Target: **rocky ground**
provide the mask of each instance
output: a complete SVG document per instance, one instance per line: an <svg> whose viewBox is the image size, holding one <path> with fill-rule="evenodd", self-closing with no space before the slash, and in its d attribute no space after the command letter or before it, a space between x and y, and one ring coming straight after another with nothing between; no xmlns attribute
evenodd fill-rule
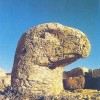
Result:
<svg viewBox="0 0 100 100"><path fill-rule="evenodd" d="M82 71L80 68L77 68L73 69L74 70L67 72L69 73L64 73L64 79L65 77L67 81L68 83L66 83L66 87L69 84L70 88L69 86L69 91L68 88L60 93L60 95L56 96L55 95L51 96L47 96L45 93L41 94L37 94L37 95L29 93L26 93L26 91L21 92L23 91L19 90L21 91L14 90L10 85L10 80L11 82L10 76L12 75L8 73L7 75L3 70L1 70L0 83L1 81L0 86L0 100L100 100L100 94L100 88L95 89L83 89L83 88L86 83L86 81L85 77L84 76L83 69ZM95 80L94 81L92 77L93 82L92 80L92 82L91 81L88 83L89 87L92 83L93 86L93 87L97 85L96 82L98 82L98 85L99 87L100 85L99 85L100 81ZM74 80L68 81L70 78L70 77ZM67 76L69 75L71 76L66 78L66 76L66 74ZM96 76L100 74L95 74L95 76ZM100 71L98 70L97 70L96 73ZM81 79L83 80L85 80L83 81L80 81ZM79 76L82 75L83 75L83 76L81 77ZM79 87L79 86L83 86L83 87ZM84 79L82 79L82 78L83 77L84 77ZM85 83L83 84L84 81L85 81ZM90 81L90 76L89 79ZM98 79L100 80L100 78ZM98 89L99 89L98 91L97 89ZM82 89L79 89L80 88Z"/></svg>
<svg viewBox="0 0 100 100"><path fill-rule="evenodd" d="M80 89L72 90L68 91L68 90L62 92L60 95L56 96L48 96L48 97L44 95L46 94L33 95L35 94L27 94L27 96L24 92L24 94L22 93L18 93L20 92L14 91L11 87L7 87L4 91L5 92L0 92L0 100L100 100L100 91L99 90L85 89Z"/></svg>

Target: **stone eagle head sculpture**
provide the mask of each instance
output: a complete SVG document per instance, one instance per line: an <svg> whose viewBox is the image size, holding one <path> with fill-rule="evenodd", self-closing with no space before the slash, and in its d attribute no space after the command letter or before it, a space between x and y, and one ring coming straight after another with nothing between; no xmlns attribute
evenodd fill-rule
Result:
<svg viewBox="0 0 100 100"><path fill-rule="evenodd" d="M44 23L46 24L41 24L37 26L30 29L22 35L21 39L19 40L15 55L11 78L11 84L13 88L29 93L29 92L37 94L38 93L46 93L47 95L58 94L63 90L63 85L62 81L63 73L63 67L64 67L80 58L84 58L88 56L90 51L90 45L89 40L88 40L86 35L82 32L77 29L61 25L62 24L56 23Z"/></svg>

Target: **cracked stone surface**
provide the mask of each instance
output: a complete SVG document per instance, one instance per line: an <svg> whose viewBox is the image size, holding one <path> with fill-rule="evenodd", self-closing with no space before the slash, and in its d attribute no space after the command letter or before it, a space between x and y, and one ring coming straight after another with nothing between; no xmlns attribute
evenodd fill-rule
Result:
<svg viewBox="0 0 100 100"><path fill-rule="evenodd" d="M22 35L21 39L19 40L15 55L14 61L11 78L11 84L13 88L18 89L18 91L21 91L29 93L33 93L37 94L40 93L44 93L48 95L52 95L53 94L58 95L63 89L63 81L62 83L63 75L63 67L64 67L80 58L84 58L88 56L90 51L90 45L89 41L84 33L74 28L64 26L58 23L47 23L36 26L30 29Z"/></svg>

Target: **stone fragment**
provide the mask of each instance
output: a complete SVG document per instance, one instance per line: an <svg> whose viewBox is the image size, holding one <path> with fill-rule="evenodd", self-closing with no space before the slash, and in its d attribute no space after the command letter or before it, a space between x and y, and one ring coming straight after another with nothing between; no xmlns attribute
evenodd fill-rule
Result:
<svg viewBox="0 0 100 100"><path fill-rule="evenodd" d="M4 91L4 88L10 85L11 85L11 75L7 75L4 70L0 68L0 91Z"/></svg>
<svg viewBox="0 0 100 100"><path fill-rule="evenodd" d="M75 68L70 71L67 71L63 72L67 75L65 76L72 77L76 77L82 75L86 75L84 74L89 72L89 70L87 68L83 67L78 67L80 68Z"/></svg>
<svg viewBox="0 0 100 100"><path fill-rule="evenodd" d="M6 75L4 70L0 68L0 77L5 77Z"/></svg>
<svg viewBox="0 0 100 100"><path fill-rule="evenodd" d="M75 68L70 71L66 71L68 72L64 71L64 76L63 74L64 78L63 76L64 80L63 78L64 88L66 89L80 89L80 87L81 85L82 87L81 88L90 89L96 89L100 90L100 69L93 69L95 70L88 69L84 67L79 67L81 68ZM77 88L76 87L75 83L76 85L76 79L77 81L80 77L81 75L82 77L82 81L81 79L79 83L81 84L78 84Z"/></svg>
<svg viewBox="0 0 100 100"><path fill-rule="evenodd" d="M19 40L15 55L14 61L11 78L11 83L12 87L19 90L19 88L22 88L22 90L28 93L32 93L36 94L41 93L39 94L44 93L48 95L54 95L52 94L58 95L63 89L63 81L62 83L63 77L63 67L64 67L69 64L70 64L80 58L84 58L88 56L90 51L90 44L85 34L77 29L65 26L62 25L58 23L46 23L37 26L30 29L22 35L21 39Z"/></svg>
<svg viewBox="0 0 100 100"><path fill-rule="evenodd" d="M63 80L64 85L64 89L66 90L69 89L67 90L79 89L83 89L84 87L85 82L85 78L81 75L80 76L74 77L69 77Z"/></svg>
<svg viewBox="0 0 100 100"><path fill-rule="evenodd" d="M87 68L83 67L78 67L80 68L75 68L70 71L68 71L66 72L65 70L64 75L63 84L65 89L83 89L85 86L85 81L86 83L85 78L84 76L86 72L87 74L89 71Z"/></svg>

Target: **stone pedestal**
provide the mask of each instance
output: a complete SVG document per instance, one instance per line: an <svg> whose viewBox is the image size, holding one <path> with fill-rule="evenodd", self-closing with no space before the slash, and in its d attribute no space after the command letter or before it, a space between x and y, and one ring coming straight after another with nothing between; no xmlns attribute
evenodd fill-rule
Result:
<svg viewBox="0 0 100 100"><path fill-rule="evenodd" d="M62 76L63 71L62 67L58 67L54 69L49 69L48 67L35 65L28 67L28 69L25 73L24 71L20 69L18 73L20 73L16 75L16 79L12 79L12 86L14 87L18 87L18 90L25 91L23 92L28 92L28 93L30 92L36 94L41 94L52 95L50 94L58 95L61 91L62 89L63 91L63 87ZM24 74L21 74L22 73Z"/></svg>

